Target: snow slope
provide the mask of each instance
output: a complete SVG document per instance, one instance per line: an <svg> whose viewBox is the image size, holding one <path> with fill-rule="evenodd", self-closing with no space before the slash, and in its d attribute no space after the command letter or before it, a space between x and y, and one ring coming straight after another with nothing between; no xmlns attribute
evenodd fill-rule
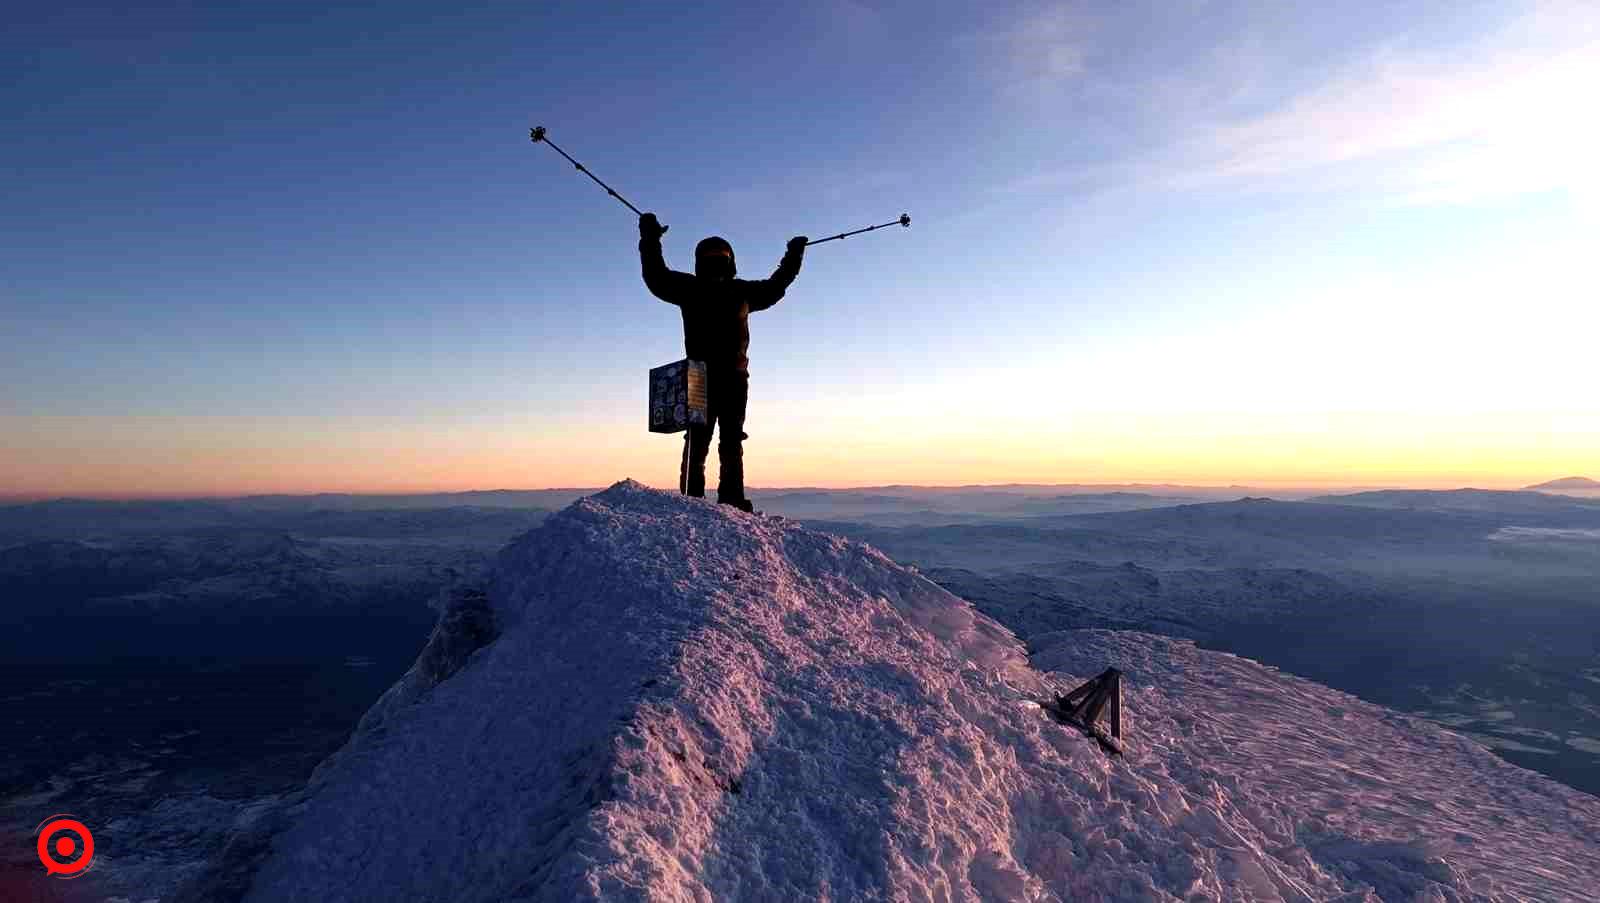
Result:
<svg viewBox="0 0 1600 903"><path fill-rule="evenodd" d="M260 821L274 835L235 838L235 877L211 885L252 901L545 900L1377 900L1585 900L1600 883L1600 801L1504 763L1465 739L1255 664L1151 635L1096 631L1052 635L1034 670L1016 638L958 598L861 544L624 482L571 506L503 551L486 599L444 620L417 666L371 711L345 749L318 769L300 803ZM1130 754L1112 761L1083 735L1051 722L1032 701L1109 665L1129 672ZM448 624L467 624L467 638L450 638Z"/></svg>

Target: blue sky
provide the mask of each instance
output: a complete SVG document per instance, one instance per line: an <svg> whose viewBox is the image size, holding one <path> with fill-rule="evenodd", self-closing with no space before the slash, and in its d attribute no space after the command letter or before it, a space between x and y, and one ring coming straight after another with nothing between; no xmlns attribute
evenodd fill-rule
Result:
<svg viewBox="0 0 1600 903"><path fill-rule="evenodd" d="M676 311L651 299L638 280L634 217L526 134L536 124L625 195L669 224L668 262L687 269L694 240L714 232L732 239L745 276L774 267L791 234L825 235L911 213L915 225L813 248L788 299L752 322L751 482L796 484L1187 479L1248 482L1521 481L1600 460L1591 357L1600 128L1585 110L1600 79L1600 9L1589 3L1376 3L832 4L498 4L37 6L15 12L3 43L6 181L0 472L15 493L137 493L603 484L626 475L670 485L676 445L643 432L643 371L682 352Z"/></svg>

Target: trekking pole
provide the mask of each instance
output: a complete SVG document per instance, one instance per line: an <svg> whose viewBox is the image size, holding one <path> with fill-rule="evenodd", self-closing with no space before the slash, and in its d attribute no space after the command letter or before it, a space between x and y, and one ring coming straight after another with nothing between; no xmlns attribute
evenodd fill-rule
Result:
<svg viewBox="0 0 1600 903"><path fill-rule="evenodd" d="M909 227L911 223L909 214L903 214L897 220L852 231L838 234L830 237L806 242L807 246L818 244L855 235L898 224L903 227Z"/></svg>
<svg viewBox="0 0 1600 903"><path fill-rule="evenodd" d="M573 164L578 171L584 174L601 187L605 189L609 195L615 198L630 209L634 214L642 216L642 212L608 185L599 179L584 166L548 139L545 128L540 126L531 128L530 137L533 143L543 143L547 144L559 153L567 160ZM669 227L662 226L661 230L664 234Z"/></svg>

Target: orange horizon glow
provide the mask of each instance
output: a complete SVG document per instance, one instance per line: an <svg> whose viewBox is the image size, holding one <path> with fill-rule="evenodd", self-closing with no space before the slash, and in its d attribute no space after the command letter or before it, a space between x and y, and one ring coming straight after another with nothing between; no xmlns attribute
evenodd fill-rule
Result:
<svg viewBox="0 0 1600 903"><path fill-rule="evenodd" d="M747 483L754 489L785 487L839 489L890 486L1135 485L1291 490L1520 488L1571 475L1600 476L1600 419L1584 412L1279 414L1170 412L1159 414L1068 412L1047 419L994 412L970 423L942 426L915 408L870 418L853 410L792 415L763 407L752 409L752 437L745 445ZM627 477L660 488L676 487L679 438L645 435L636 422L622 419L539 425L512 418L448 421L435 419L350 421L319 418L0 418L0 498L218 498L260 495L451 493L500 488L603 488ZM707 473L715 480L715 454Z"/></svg>
<svg viewBox="0 0 1600 903"><path fill-rule="evenodd" d="M1381 483L1371 482L1347 483L1276 482L1245 480L1219 484L1199 483L1176 479L1163 480L1145 479L1118 481L1075 481L1011 480L968 483L891 483L883 482L750 485L747 490L753 494L815 490L839 491L896 488L929 490L1027 488L1044 490L1066 488L1158 492L1175 488L1205 491L1256 490L1271 492L1322 492L1333 494L1388 490L1462 490L1523 491L1545 479L1526 483L1440 480ZM186 501L229 500L264 496L309 498L326 495L384 497L509 492L599 492L624 479L632 479L656 489L676 490L676 481L660 482L625 476L604 484L515 486L486 484L469 486L421 485L405 488L391 486L278 489L246 489L218 492L191 492L180 490L142 492L76 491L70 490L0 494L0 505L29 504L37 502L65 500L86 501ZM716 468L712 467L708 484L714 488Z"/></svg>
<svg viewBox="0 0 1600 903"><path fill-rule="evenodd" d="M771 462L766 467L747 461L747 471L757 478L764 469L779 478L749 480L750 492L808 489L841 490L898 487L936 489L1021 486L1045 488L1076 487L1163 490L1173 486L1203 490L1248 489L1266 491L1350 492L1383 489L1456 489L1517 490L1574 473L1543 472L1533 475L1493 475L1482 473L1438 474L1403 473L1354 475L1344 480L1316 476L1250 475L1219 476L1213 473L1166 473L1099 471L1089 474L1018 472L896 479L885 473L879 478L840 480L802 476L798 469ZM92 483L29 486L0 493L0 502L12 504L66 498L124 501L225 499L252 496L292 496L339 495L392 496L486 492L555 491L598 491L624 479L633 479L658 489L675 489L677 481L675 462L669 459L643 470L621 471L609 478L534 481L509 473L500 477L470 468L458 477L416 480L399 473L391 479L376 479L369 472L364 479L283 480L253 479L247 474L219 475L201 485L187 485L177 480L144 483L136 488ZM714 460L708 465L709 482L714 485L717 466Z"/></svg>

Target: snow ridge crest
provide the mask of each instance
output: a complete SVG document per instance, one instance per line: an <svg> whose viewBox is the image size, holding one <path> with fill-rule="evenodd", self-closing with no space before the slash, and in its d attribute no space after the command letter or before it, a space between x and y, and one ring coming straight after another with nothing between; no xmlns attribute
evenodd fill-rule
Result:
<svg viewBox="0 0 1600 903"><path fill-rule="evenodd" d="M438 685L387 702L317 774L294 826L278 839L247 900L503 899L849 899L884 894L891 886L971 879L924 876L927 836L893 837L914 781L898 774L929 727L952 728L1001 696L1014 701L1043 691L1019 640L969 604L862 544L625 481L575 503L511 544L499 556L487 590L496 637ZM968 850L960 870L1022 877L995 852Z"/></svg>

